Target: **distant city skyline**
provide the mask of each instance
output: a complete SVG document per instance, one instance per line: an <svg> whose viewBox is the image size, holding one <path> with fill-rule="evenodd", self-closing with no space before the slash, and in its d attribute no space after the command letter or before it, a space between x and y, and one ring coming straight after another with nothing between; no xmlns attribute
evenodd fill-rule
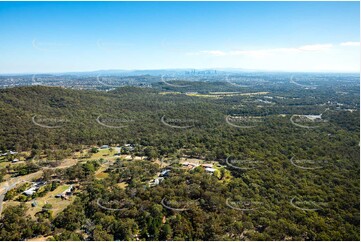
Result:
<svg viewBox="0 0 361 242"><path fill-rule="evenodd" d="M79 72L103 70L148 70L171 69L223 69L228 68L267 71L302 72L360 72L360 2L353 2L0 2L0 74L19 73L46 73Z"/></svg>

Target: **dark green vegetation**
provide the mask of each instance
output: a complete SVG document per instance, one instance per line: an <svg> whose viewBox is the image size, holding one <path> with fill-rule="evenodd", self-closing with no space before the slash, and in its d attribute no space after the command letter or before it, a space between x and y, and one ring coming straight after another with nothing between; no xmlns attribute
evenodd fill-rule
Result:
<svg viewBox="0 0 361 242"><path fill-rule="evenodd" d="M82 145L135 144L134 155L146 155L150 161L119 161L108 169L109 176L103 180L94 180L94 172L100 165L96 162L64 169L63 175L70 179L79 179L83 188L76 201L56 217L39 216L39 226L22 215L27 208L16 207L5 210L1 221L0 240L22 239L51 234L55 240L134 240L138 238L142 240L359 240L360 225L359 216L359 89L358 82L339 82L331 79L327 81L318 81L314 90L276 80L244 88L225 83L176 83L190 85L186 91L202 93L232 91L244 93L265 92L270 93L251 96L231 95L214 98L207 96L187 96L181 88L159 83L153 89L128 87L120 88L109 92L79 91L50 87L23 87L0 90L0 143L3 150L31 150L34 155L45 150L78 150ZM159 158L176 159L185 155L210 161L215 160L226 166L232 177L227 179L206 174L202 168L189 171L173 170L163 183L151 188L145 185L161 169L153 160ZM309 129L293 125L290 121L291 115L321 114L327 122L317 123L318 128ZM225 119L227 115L258 116L263 120L251 128L238 128L228 124ZM240 164L227 165L225 160L228 156L244 160L263 161L249 169L236 169ZM306 163L291 163L292 158L317 162L316 169L305 169ZM179 210L172 210L162 206L162 201L174 208ZM164 90L184 93L176 94L163 94ZM124 189L115 184L125 182L128 186ZM173 126L192 126L188 128L174 128ZM16 223L18 234L12 229ZM42 224L52 224L43 229Z"/></svg>

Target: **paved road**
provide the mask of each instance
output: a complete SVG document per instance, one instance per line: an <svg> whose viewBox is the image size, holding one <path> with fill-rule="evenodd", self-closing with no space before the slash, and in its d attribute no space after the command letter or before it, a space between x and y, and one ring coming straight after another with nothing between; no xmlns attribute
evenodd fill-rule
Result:
<svg viewBox="0 0 361 242"><path fill-rule="evenodd" d="M3 203L4 198L7 192L8 191L14 188L18 184L21 182L23 182L23 180L21 180L18 178L14 178L10 180L12 181L8 181L1 183L2 185L0 189L0 215L1 215L3 207L2 205Z"/></svg>
<svg viewBox="0 0 361 242"><path fill-rule="evenodd" d="M3 206L2 205L4 198L6 193L4 193L0 195L0 214L1 216Z"/></svg>

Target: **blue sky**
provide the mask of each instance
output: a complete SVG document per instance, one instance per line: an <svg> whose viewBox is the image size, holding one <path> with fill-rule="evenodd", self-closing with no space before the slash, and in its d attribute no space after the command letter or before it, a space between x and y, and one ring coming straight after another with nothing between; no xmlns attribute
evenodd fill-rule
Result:
<svg viewBox="0 0 361 242"><path fill-rule="evenodd" d="M0 2L0 73L27 73L102 70L109 69L223 68L237 68L261 70L300 71L360 71L360 9L359 2Z"/></svg>

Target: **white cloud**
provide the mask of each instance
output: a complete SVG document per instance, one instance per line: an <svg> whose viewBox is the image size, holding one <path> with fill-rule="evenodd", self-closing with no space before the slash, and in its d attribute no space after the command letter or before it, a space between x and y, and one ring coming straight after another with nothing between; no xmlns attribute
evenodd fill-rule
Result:
<svg viewBox="0 0 361 242"><path fill-rule="evenodd" d="M211 50L209 51L201 51L198 53L203 54L204 54L216 56L223 56L227 54L227 53L222 51L216 50Z"/></svg>
<svg viewBox="0 0 361 242"><path fill-rule="evenodd" d="M344 42L339 44L342 46L354 46L359 47L360 46L360 42L356 42L348 41L350 42Z"/></svg>
<svg viewBox="0 0 361 242"><path fill-rule="evenodd" d="M331 44L316 44L314 45L307 45L299 47L298 49L302 51L324 51L328 50L334 46Z"/></svg>
<svg viewBox="0 0 361 242"><path fill-rule="evenodd" d="M244 55L245 56L262 57L277 53L295 53L308 52L313 51L311 52L322 51L326 51L332 48L334 46L331 44L315 44L313 45L306 45L298 47L292 48L277 48L249 50L234 50L230 51L214 50L201 51L197 52L187 53L187 55L200 55L221 56L240 56Z"/></svg>
<svg viewBox="0 0 361 242"><path fill-rule="evenodd" d="M254 70L292 71L307 71L358 72L360 69L360 57L358 51L354 51L356 47L343 47L339 41L335 43L320 43L281 48L270 48L226 49L208 49L204 51L196 51L187 54L193 56L190 58L184 57L185 62L195 68L240 68Z"/></svg>

